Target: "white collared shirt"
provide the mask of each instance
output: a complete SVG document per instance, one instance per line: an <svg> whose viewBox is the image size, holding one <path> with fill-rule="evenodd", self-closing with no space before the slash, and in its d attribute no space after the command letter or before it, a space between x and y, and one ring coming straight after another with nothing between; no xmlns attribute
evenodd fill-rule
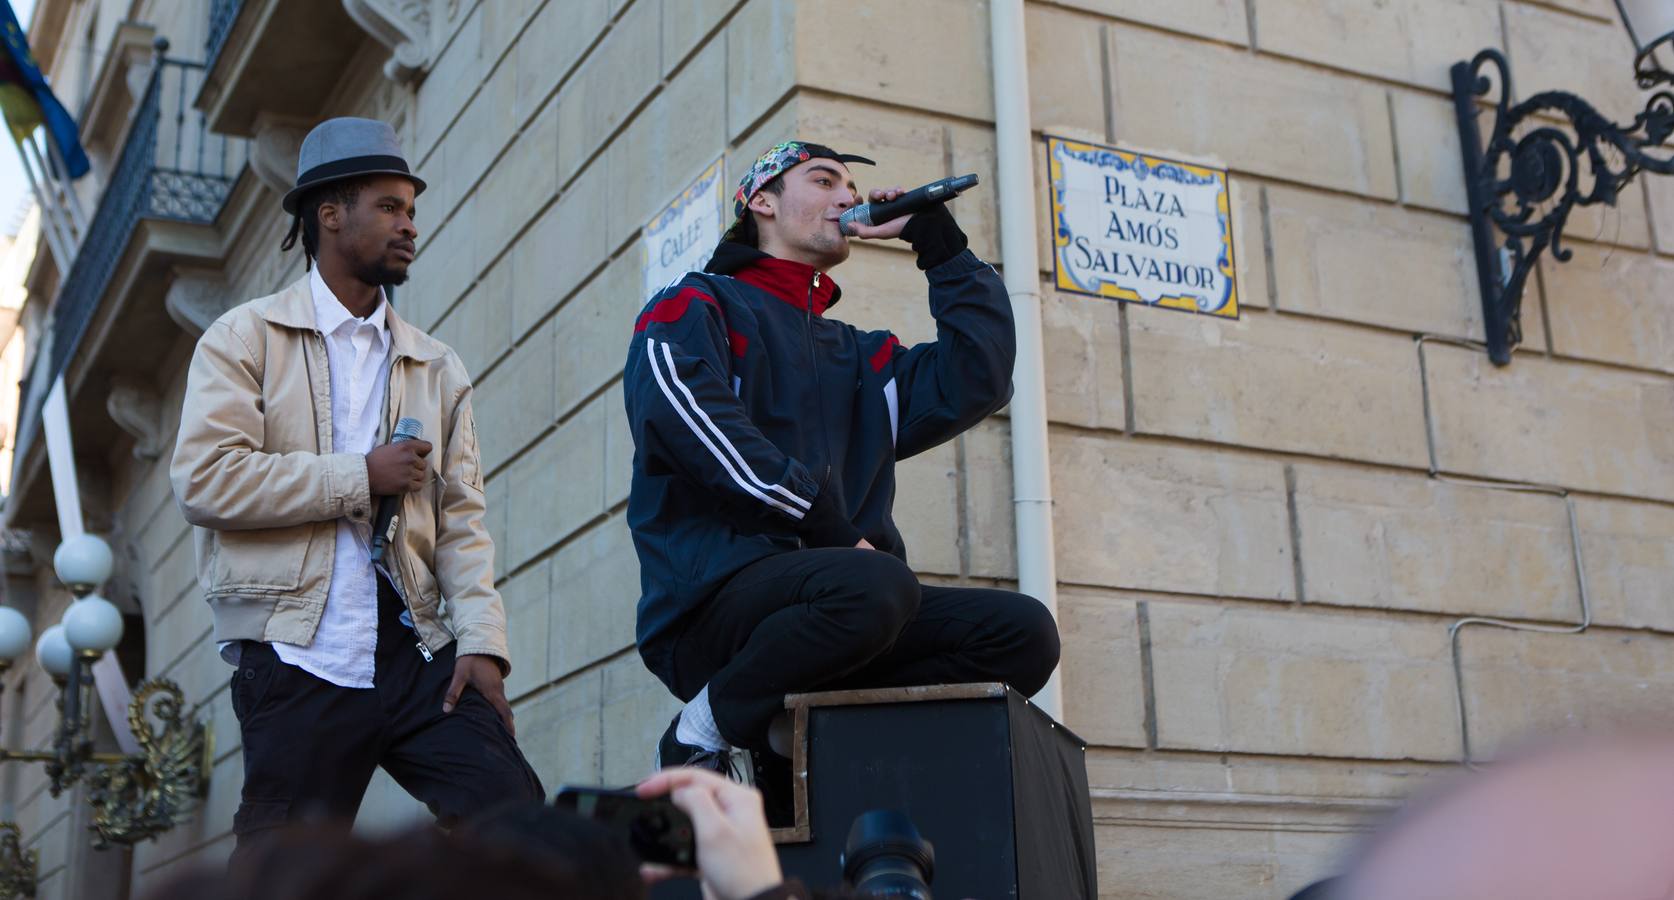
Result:
<svg viewBox="0 0 1674 900"><path fill-rule="evenodd" d="M337 520L334 564L326 604L312 642L306 646L277 642L272 643L278 658L339 686L370 689L373 685L378 627L378 589L370 552L370 525L345 518ZM374 312L364 319L355 318L336 298L315 267L310 280L317 327L325 339L329 367L333 439L329 452L366 454L376 446L382 422L389 373L390 339L386 319L387 300L382 295Z"/></svg>

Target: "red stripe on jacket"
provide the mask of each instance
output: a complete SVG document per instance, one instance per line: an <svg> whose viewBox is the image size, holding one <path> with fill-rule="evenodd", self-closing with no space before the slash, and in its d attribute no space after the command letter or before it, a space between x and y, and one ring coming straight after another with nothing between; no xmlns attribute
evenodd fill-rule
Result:
<svg viewBox="0 0 1674 900"><path fill-rule="evenodd" d="M675 296L666 298L641 315L636 322L635 333L644 332L651 323L672 323L684 317L694 297L708 303L719 306L714 299L695 288L687 287L678 292ZM741 360L744 356L749 342L747 338L729 329L728 339L732 354Z"/></svg>
<svg viewBox="0 0 1674 900"><path fill-rule="evenodd" d="M658 302L653 308L642 314L636 322L635 333L644 332L650 323L672 323L684 317L691 301L695 297L714 306L717 301L695 288L688 287L682 289L675 295Z"/></svg>
<svg viewBox="0 0 1674 900"><path fill-rule="evenodd" d="M890 335L879 349L869 360L874 372L881 372L884 367L889 364L893 356L893 351L900 346L900 342L894 335Z"/></svg>

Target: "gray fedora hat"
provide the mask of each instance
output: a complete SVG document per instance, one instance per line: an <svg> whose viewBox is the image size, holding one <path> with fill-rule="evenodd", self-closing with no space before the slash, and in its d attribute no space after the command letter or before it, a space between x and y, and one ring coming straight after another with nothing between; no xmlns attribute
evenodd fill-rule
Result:
<svg viewBox="0 0 1674 900"><path fill-rule="evenodd" d="M424 190L427 184L410 171L393 128L385 122L365 118L341 117L323 121L306 136L300 148L296 184L283 198L282 205L285 212L295 215L302 194L317 186L341 179L376 174L391 174L405 177L413 182L416 195Z"/></svg>

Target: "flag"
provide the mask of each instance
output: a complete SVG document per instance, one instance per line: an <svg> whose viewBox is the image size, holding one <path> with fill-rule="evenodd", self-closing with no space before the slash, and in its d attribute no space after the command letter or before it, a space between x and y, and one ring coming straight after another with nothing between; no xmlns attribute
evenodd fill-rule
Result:
<svg viewBox="0 0 1674 900"><path fill-rule="evenodd" d="M87 173L91 166L80 143L76 122L52 93L29 50L26 37L8 0L0 0L0 28L3 45L0 49L0 109L15 140L20 143L29 137L37 126L44 126L72 180Z"/></svg>

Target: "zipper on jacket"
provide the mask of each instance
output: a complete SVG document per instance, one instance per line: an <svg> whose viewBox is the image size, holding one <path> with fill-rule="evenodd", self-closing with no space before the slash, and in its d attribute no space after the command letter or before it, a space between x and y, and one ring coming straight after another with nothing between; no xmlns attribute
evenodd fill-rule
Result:
<svg viewBox="0 0 1674 900"><path fill-rule="evenodd" d="M382 572L403 603L415 635L418 635L417 617L408 598L407 590L403 583L409 575L408 567L398 564L397 568L403 571L404 578L396 578L383 564L374 564L374 568ZM395 364L402 358L395 355L392 348L392 356L386 376L386 393L384 406L386 418L382 436L386 441L392 432L393 410L392 400ZM318 342L319 356L326 364L327 409L330 409L330 392L329 354L324 333L316 328L311 332ZM398 538L395 542L399 559L405 562L404 522L397 518ZM421 656L427 663L433 661L433 654L421 637L416 646ZM319 446L318 422L317 421L316 442ZM333 557L333 566L338 561ZM332 545L335 551L335 540ZM375 505L373 511L375 517Z"/></svg>
<svg viewBox="0 0 1674 900"><path fill-rule="evenodd" d="M406 609L416 640L416 647L425 663L433 662L433 654L420 634L417 615L413 607L410 594L413 570L408 562L405 538L406 517L398 514L396 522L396 537L392 544L396 547L399 561L396 567L401 572L402 578L389 578ZM386 378L385 408L386 412L385 435L386 440L393 432L396 411L393 404L394 370L403 358L393 353ZM404 504L406 494L402 493L398 501Z"/></svg>
<svg viewBox="0 0 1674 900"><path fill-rule="evenodd" d="M409 619L413 620L415 635L417 632L416 619L408 599L406 583L408 578L404 565L398 562L394 568L401 571L399 578L391 571L387 564L381 563L375 567L381 569L407 610ZM394 420L393 396L394 369L398 360L392 350L392 355L386 375L386 395L384 401L385 423L379 437L387 443L393 432L392 424ZM395 547L399 558L404 562L404 536L401 531L403 517L398 510L394 524L397 532L396 538L391 541L391 545ZM404 494L397 501L404 503Z"/></svg>
<svg viewBox="0 0 1674 900"><path fill-rule="evenodd" d="M393 395L394 369L397 361L392 348L390 361L386 374L386 394L384 401L385 422L379 437L387 443L392 435L394 418ZM405 567L398 562L394 568L401 570L401 577L396 577L386 564L377 564L407 609L409 618L416 623L407 595ZM390 542L396 549L397 554L403 554L404 541L400 530L403 517L398 509L394 524L398 534ZM404 495L397 499L404 503Z"/></svg>
<svg viewBox="0 0 1674 900"><path fill-rule="evenodd" d="M831 462L833 458L823 405L823 390L818 362L815 351L812 320L813 316L814 291L819 285L822 273L816 270L813 275L807 294L805 309L806 340L811 369L813 373L816 392L816 408L820 423L821 445L825 455L824 472L821 479L820 492L823 493L829 485L832 472Z"/></svg>

